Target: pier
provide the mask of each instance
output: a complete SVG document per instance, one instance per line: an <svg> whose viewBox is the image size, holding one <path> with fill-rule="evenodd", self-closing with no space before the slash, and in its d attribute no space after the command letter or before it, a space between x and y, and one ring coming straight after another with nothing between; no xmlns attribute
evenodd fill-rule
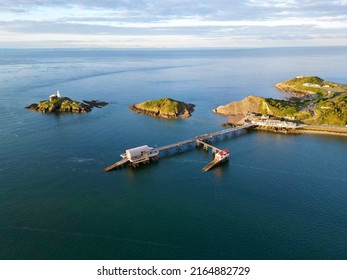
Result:
<svg viewBox="0 0 347 280"><path fill-rule="evenodd" d="M213 154L217 153L218 152L222 150L218 148L213 146L210 144L201 140L197 139L196 142L198 148L201 144L203 147L203 149L207 151L210 147L211 149Z"/></svg>
<svg viewBox="0 0 347 280"><path fill-rule="evenodd" d="M203 141L215 138L235 132L256 126L255 124L250 123L240 126L227 129L226 129L209 134L205 134L197 136L193 138L179 142L163 146L158 148L159 153L160 152L164 152L163 151L184 146L185 145L194 144L198 142L196 141Z"/></svg>
<svg viewBox="0 0 347 280"><path fill-rule="evenodd" d="M169 150L174 149L176 153L180 153L187 150L182 149L184 146L193 147L193 145L198 146L196 147L202 146L206 151L210 148L214 154L221 152L222 150L210 144L209 141L212 139L217 139L221 136L227 136L233 133L254 127L256 124L248 123L241 126L226 129L219 131L213 133L200 135L190 139L185 140L171 144L159 147L155 150L156 156L154 157L155 161L161 155L167 155ZM135 159L127 158L125 153L122 155L123 159L105 168L104 171L107 172L121 167L127 165L131 165L135 167L139 165L139 163L143 162L148 163L152 157L147 153L142 154ZM210 163L211 167L204 171L206 171L210 169L221 161L215 161L214 164ZM134 148L130 150L135 150Z"/></svg>
<svg viewBox="0 0 347 280"><path fill-rule="evenodd" d="M128 165L135 167L139 166L141 164L147 164L162 157L168 156L170 150L174 150L176 154L191 150L194 146L198 147L202 146L205 151L212 150L212 153L216 155L215 159L203 168L204 172L211 169L215 166L228 160L229 154L228 150L228 156L224 155L222 150L212 145L210 141L223 137L227 138L228 136L246 129L253 128L259 126L265 126L289 129L295 129L303 127L307 125L297 125L291 122L277 121L269 120L271 121L256 121L248 122L240 126L226 129L208 134L200 135L193 138L170 144L156 148L156 149L145 146L134 148L126 151L126 154L122 154L123 159L105 168L104 171L106 172ZM135 156L129 156L128 152L137 150L145 147L147 151L136 151L140 153Z"/></svg>
<svg viewBox="0 0 347 280"><path fill-rule="evenodd" d="M212 150L212 153L216 155L215 159L203 168L204 172L211 169L215 166L228 160L229 154L227 156L223 155L223 150L216 147L211 144L211 141L223 137L227 138L228 136L246 129L265 126L268 127L274 127L283 129L296 129L306 127L306 125L298 125L291 122L271 120L267 120L265 121L252 121L236 127L226 129L208 134L199 135L193 138L159 147L154 149L147 146L144 146L126 150L126 153L121 155L123 159L105 168L104 171L107 172L125 166L131 166L136 167L142 164L148 164L152 161L155 161L162 157L168 156L170 150L174 150L175 154L177 154L191 150L194 146L198 147L202 146L205 151ZM130 155L135 152L137 155Z"/></svg>
<svg viewBox="0 0 347 280"><path fill-rule="evenodd" d="M208 171L217 165L221 163L221 161L217 159L213 159L211 162L201 169L206 172L207 171Z"/></svg>

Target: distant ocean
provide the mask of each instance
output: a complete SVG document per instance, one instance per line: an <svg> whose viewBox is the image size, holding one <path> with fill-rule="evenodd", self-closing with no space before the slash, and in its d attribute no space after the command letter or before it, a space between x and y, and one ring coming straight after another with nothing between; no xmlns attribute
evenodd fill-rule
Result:
<svg viewBox="0 0 347 280"><path fill-rule="evenodd" d="M286 135L263 132L250 132L215 144L231 151L230 162L204 174L200 169L211 160L211 154L198 150L162 159L158 163L136 169L123 169L108 173L103 173L103 168L119 159L125 149L142 145L159 146L183 140L198 135L224 129L219 125L227 119L210 111L217 106L242 99L250 94L283 99L286 95L274 88L273 84L301 75L315 75L328 80L346 84L347 47L316 48L231 49L219 50L23 50L1 49L0 55L0 259L347 259L347 141L346 137L317 135ZM78 100L100 99L111 104L87 114L40 114L23 108L27 105L44 99L57 90L63 95ZM180 120L163 120L136 114L127 107L143 100L169 97L195 104L196 109L191 118Z"/></svg>

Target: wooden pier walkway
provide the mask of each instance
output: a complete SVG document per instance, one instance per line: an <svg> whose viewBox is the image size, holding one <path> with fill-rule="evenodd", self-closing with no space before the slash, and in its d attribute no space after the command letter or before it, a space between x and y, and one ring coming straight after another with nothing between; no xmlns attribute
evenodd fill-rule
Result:
<svg viewBox="0 0 347 280"><path fill-rule="evenodd" d="M210 162L209 164L202 168L202 170L206 172L207 171L211 169L215 166L220 163L220 160L219 160L215 158L215 159Z"/></svg>
<svg viewBox="0 0 347 280"><path fill-rule="evenodd" d="M117 168L129 162L129 159L125 158L123 158L123 159L105 168L104 169L105 172L107 172Z"/></svg>

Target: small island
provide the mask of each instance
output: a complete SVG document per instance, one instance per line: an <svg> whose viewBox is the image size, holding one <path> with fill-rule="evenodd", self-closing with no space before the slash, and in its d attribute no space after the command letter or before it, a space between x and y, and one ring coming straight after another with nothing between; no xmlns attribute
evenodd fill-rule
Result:
<svg viewBox="0 0 347 280"><path fill-rule="evenodd" d="M259 117L266 118L263 116L271 117L283 120L306 124L319 125L346 126L347 122L347 85L326 81L318 77L312 76L307 77L299 76L295 78L275 85L279 89L287 93L295 95L287 100L281 100L256 96L249 96L241 101L230 103L226 105L217 107L213 112L232 117L238 116L243 121L251 115L253 117Z"/></svg>
<svg viewBox="0 0 347 280"><path fill-rule="evenodd" d="M130 109L140 114L144 114L156 117L162 118L175 119L179 119L186 118L191 116L191 114L194 110L195 104L189 104L169 98L163 98L156 100L150 100L137 104L128 107Z"/></svg>
<svg viewBox="0 0 347 280"><path fill-rule="evenodd" d="M95 107L100 108L105 106L109 103L96 100L79 102L71 99L67 97L61 97L59 91L54 94L50 95L48 100L44 100L39 103L34 103L27 106L24 108L38 112L45 113L67 112L78 113L86 113L91 111Z"/></svg>

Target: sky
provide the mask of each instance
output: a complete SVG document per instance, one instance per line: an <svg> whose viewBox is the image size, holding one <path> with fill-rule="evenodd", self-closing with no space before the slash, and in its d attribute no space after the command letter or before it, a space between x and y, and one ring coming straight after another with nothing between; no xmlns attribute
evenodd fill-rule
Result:
<svg viewBox="0 0 347 280"><path fill-rule="evenodd" d="M0 48L153 48L219 48L252 47L317 46L347 46L347 0L185 0L81 0L77 1L57 0L0 0Z"/></svg>

